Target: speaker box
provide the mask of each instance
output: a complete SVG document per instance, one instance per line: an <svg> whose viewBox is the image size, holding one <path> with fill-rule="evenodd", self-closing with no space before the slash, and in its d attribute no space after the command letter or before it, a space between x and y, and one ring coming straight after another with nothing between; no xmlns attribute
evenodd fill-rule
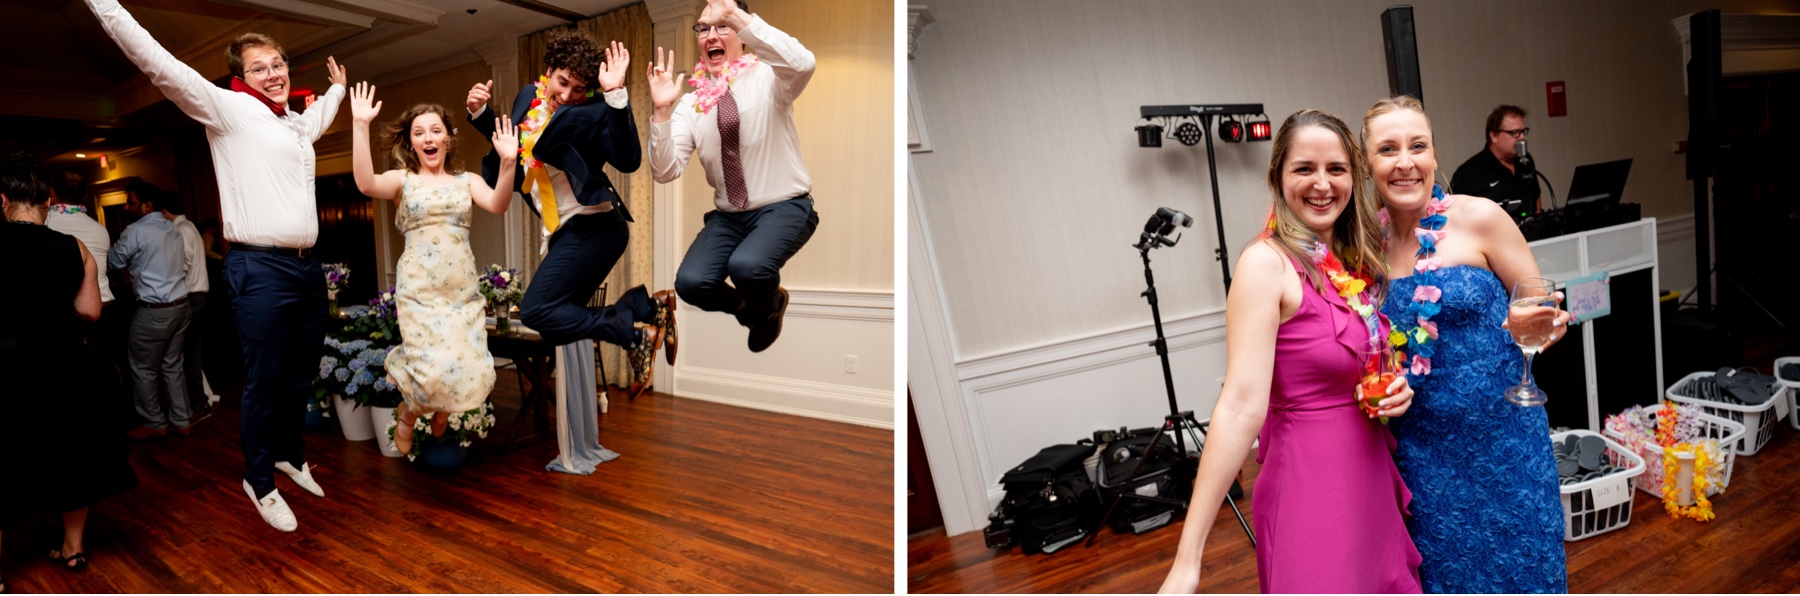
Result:
<svg viewBox="0 0 1800 596"><path fill-rule="evenodd" d="M1382 12L1382 29L1388 77L1391 95L1409 95L1423 101L1412 6L1402 4L1391 6Z"/></svg>
<svg viewBox="0 0 1800 596"><path fill-rule="evenodd" d="M1691 180L1709 177L1717 151L1719 122L1717 113L1718 97L1722 90L1722 53L1719 10L1713 9L1695 13L1689 18L1690 34L1690 59L1686 66L1689 113L1688 143L1686 156L1687 178Z"/></svg>

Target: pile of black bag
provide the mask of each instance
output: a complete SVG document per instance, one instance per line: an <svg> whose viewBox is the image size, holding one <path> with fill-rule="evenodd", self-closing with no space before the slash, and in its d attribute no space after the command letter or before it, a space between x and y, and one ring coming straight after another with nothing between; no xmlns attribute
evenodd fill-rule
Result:
<svg viewBox="0 0 1800 596"><path fill-rule="evenodd" d="M988 547L1001 550L1017 544L1025 554L1052 553L1082 540L1099 527L1105 507L1121 494L1142 495L1153 499L1124 499L1109 519L1116 531L1141 533L1162 527L1185 513L1184 503L1190 492L1198 460L1183 456L1167 437L1152 450L1148 449L1158 429L1114 432L1106 431L1100 444L1086 438L1077 443L1047 447L1003 475L1000 482L1007 493L989 518L990 524L984 531ZM1085 462L1096 455L1099 459L1095 472L1100 482L1090 475Z"/></svg>

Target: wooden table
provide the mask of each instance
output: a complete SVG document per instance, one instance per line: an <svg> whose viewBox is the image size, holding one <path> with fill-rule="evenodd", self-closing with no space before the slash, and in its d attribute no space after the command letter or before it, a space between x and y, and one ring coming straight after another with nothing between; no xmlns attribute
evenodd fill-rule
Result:
<svg viewBox="0 0 1800 596"><path fill-rule="evenodd" d="M488 347L492 356L513 359L518 374L529 383L529 388L522 397L519 411L502 446L503 451L509 451L528 441L548 435L550 410L554 408L555 400L553 373L556 346L547 344L536 331L522 331L515 325L513 330L503 334L497 333L492 325L487 326ZM534 428L522 436L528 417L535 419ZM530 416L535 409L535 416Z"/></svg>

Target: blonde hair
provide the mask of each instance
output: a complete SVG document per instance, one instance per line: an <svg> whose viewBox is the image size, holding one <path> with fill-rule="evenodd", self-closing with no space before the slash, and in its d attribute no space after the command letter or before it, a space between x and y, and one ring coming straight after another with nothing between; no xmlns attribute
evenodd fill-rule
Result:
<svg viewBox="0 0 1800 596"><path fill-rule="evenodd" d="M1371 148L1369 123L1375 118L1391 112L1406 110L1417 112L1426 121L1427 131L1431 130L1430 120L1420 100L1409 95L1400 95L1376 101L1364 114L1362 128L1362 138L1365 145ZM1443 164L1438 155L1435 136L1429 146L1432 160L1437 166L1434 172L1434 182L1441 185L1447 195L1452 192L1449 181L1443 174Z"/></svg>
<svg viewBox="0 0 1800 596"><path fill-rule="evenodd" d="M1319 237L1288 207L1283 194L1282 181L1288 154L1299 131L1308 127L1324 128L1338 137L1351 163L1351 195L1349 204L1334 223L1330 251L1336 255L1347 271L1364 275L1373 283L1369 290L1376 304L1381 303L1387 281L1382 232L1377 217L1378 203L1368 191L1368 168L1366 158L1353 134L1342 120L1328 113L1312 109L1296 112L1285 120L1274 138L1268 180L1273 196L1271 228L1263 235L1300 264L1307 279L1317 292L1324 292L1326 280L1313 262L1308 249Z"/></svg>

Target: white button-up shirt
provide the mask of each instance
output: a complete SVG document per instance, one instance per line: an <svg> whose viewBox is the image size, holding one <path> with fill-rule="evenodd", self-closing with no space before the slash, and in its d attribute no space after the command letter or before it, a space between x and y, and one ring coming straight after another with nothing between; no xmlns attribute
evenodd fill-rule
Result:
<svg viewBox="0 0 1800 596"><path fill-rule="evenodd" d="M808 83L815 69L815 56L796 39L780 31L753 14L750 26L737 35L757 57L760 63L735 77L730 87L739 113L740 164L743 168L748 199L747 209L740 210L729 202L723 172L716 106L702 115L695 110L696 94L687 92L675 106L669 122L657 123L652 119L649 138L651 171L656 182L669 183L682 175L692 153L697 150L708 182L715 189L715 208L727 212L749 211L810 192L811 180L801 156L793 116L793 104Z"/></svg>
<svg viewBox="0 0 1800 596"><path fill-rule="evenodd" d="M109 35L125 53L178 108L205 127L219 187L224 237L229 241L296 248L310 247L317 241L318 225L314 188L315 154L312 146L331 122L346 91L336 83L301 115L276 116L263 102L246 94L216 86L159 45L116 0L85 0Z"/></svg>

